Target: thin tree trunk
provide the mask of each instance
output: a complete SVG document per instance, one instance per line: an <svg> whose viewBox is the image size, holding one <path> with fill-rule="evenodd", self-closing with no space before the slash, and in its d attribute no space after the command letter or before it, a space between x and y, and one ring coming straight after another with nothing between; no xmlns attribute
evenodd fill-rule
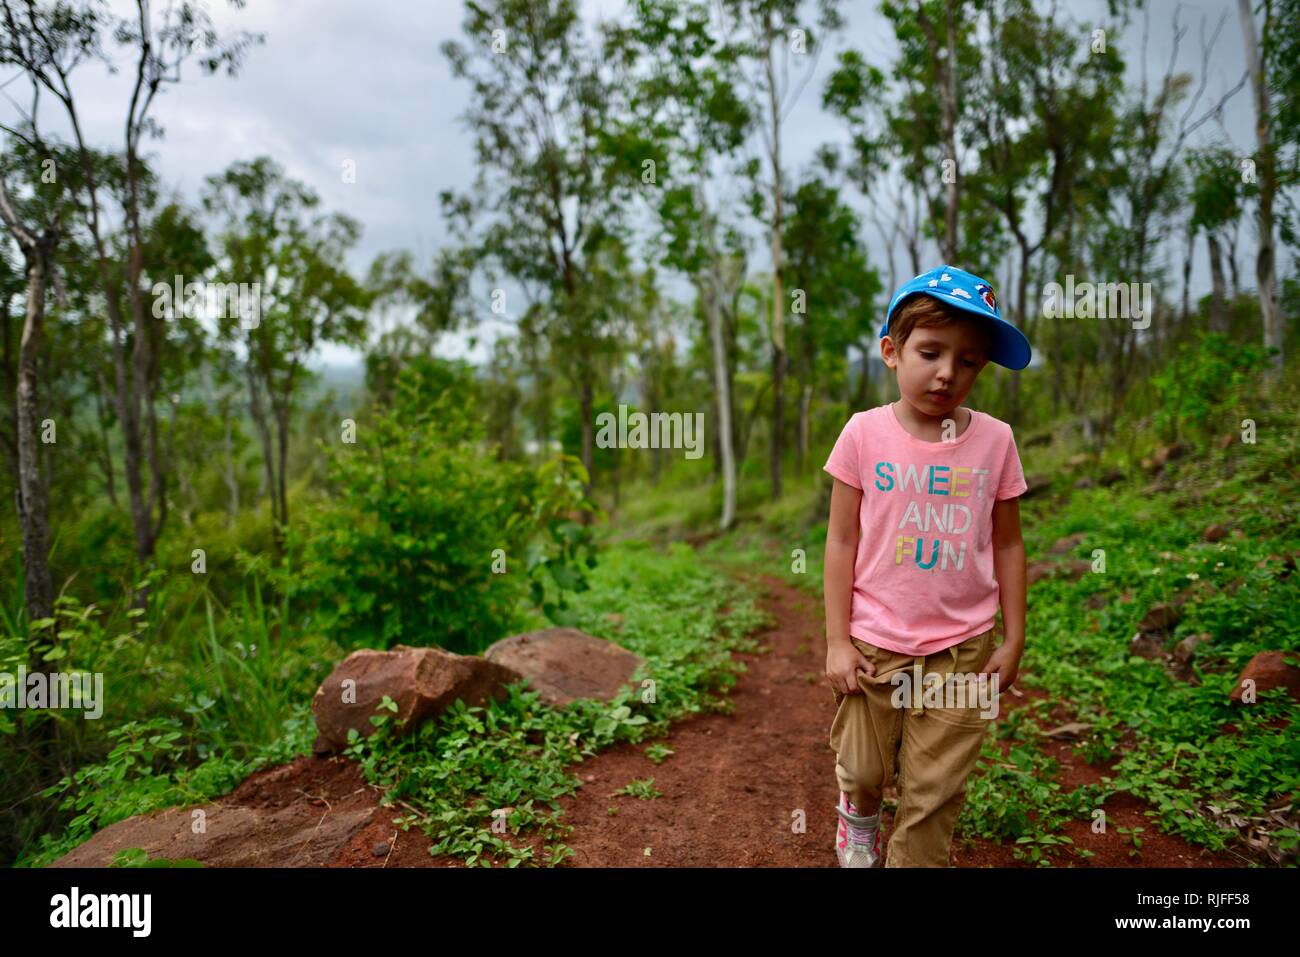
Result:
<svg viewBox="0 0 1300 957"><path fill-rule="evenodd" d="M232 431L233 427L233 415L226 415L223 445L224 478L229 496L229 512L231 524L237 519L240 505L239 486L234 460Z"/></svg>
<svg viewBox="0 0 1300 957"><path fill-rule="evenodd" d="M1228 330L1226 307L1226 293L1224 275L1220 246L1216 232L1208 229L1206 233L1212 283L1212 291L1210 315L1210 331L1222 333Z"/></svg>
<svg viewBox="0 0 1300 957"><path fill-rule="evenodd" d="M721 285L716 259L712 263L711 289L705 293L711 347L713 354L713 371L719 420L715 432L719 444L723 483L723 506L719 527L724 531L732 526L735 515L736 483L736 466L732 427L732 405L721 314Z"/></svg>
<svg viewBox="0 0 1300 957"><path fill-rule="evenodd" d="M53 616L53 588L48 564L49 546L49 504L46 487L41 477L37 436L39 408L37 363L44 321L46 283L50 258L55 238L48 233L33 249L24 249L27 268L25 321L20 343L17 397L17 438L19 469L19 518L23 537L24 593L29 623Z"/></svg>
<svg viewBox="0 0 1300 957"><path fill-rule="evenodd" d="M1262 59L1250 0L1238 0L1238 7L1246 48L1247 67L1251 78L1255 101L1257 143L1258 147L1257 176L1259 191L1256 275L1263 325L1263 345L1277 350L1268 367L1269 378L1276 382L1282 373L1283 347L1275 269L1274 224L1273 206L1277 189L1276 161L1271 140L1270 119L1271 114L1265 67ZM1266 8L1264 28L1266 42L1272 14Z"/></svg>
<svg viewBox="0 0 1300 957"><path fill-rule="evenodd" d="M581 436L582 447L581 452L583 464L587 471L588 480L585 486L585 494L591 498L594 481L594 440L592 414L593 410L593 385L589 369L584 360L580 392ZM591 521L591 513L583 509L582 514L582 524L589 525Z"/></svg>
<svg viewBox="0 0 1300 957"><path fill-rule="evenodd" d="M780 119L777 84L771 52L772 26L769 12L767 23L767 56L765 62L770 113L772 125L773 215L770 237L773 275L772 336L773 423L771 449L771 496L774 501L782 495L782 469L784 425L783 384L786 362L784 323L784 303L782 237L783 221Z"/></svg>
<svg viewBox="0 0 1300 957"><path fill-rule="evenodd" d="M102 458L101 468L103 473L106 492L110 502L115 509L119 506L116 490L110 439L106 423L104 399L109 393L103 374L102 367L96 365L96 374L98 389L95 394L96 418L99 429Z"/></svg>

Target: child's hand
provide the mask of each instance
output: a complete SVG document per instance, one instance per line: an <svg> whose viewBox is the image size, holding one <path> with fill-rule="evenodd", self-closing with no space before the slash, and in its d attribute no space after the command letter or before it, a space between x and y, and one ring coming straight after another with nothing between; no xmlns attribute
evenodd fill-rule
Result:
<svg viewBox="0 0 1300 957"><path fill-rule="evenodd" d="M987 662L981 670L982 674L997 674L997 689L999 694L1009 690L1014 683L1018 675L1018 667L1021 655L1022 648L1011 647L1004 643L993 651Z"/></svg>
<svg viewBox="0 0 1300 957"><path fill-rule="evenodd" d="M860 670L871 676L875 674L874 665L850 640L844 641L828 641L826 676L833 690L843 694L854 694L861 693L856 673Z"/></svg>

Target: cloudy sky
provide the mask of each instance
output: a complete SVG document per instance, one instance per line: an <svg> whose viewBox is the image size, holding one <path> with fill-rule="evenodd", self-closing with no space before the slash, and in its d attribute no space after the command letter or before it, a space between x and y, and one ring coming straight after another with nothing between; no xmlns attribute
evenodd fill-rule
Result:
<svg viewBox="0 0 1300 957"><path fill-rule="evenodd" d="M190 62L182 83L168 88L153 109L166 138L149 144L155 168L185 199L196 200L205 176L221 171L234 161L268 154L320 193L327 208L346 212L360 220L365 232L350 264L359 275L377 253L406 247L423 265L446 239L437 197L440 190L469 191L474 176L472 143L457 118L471 106L468 84L454 79L439 45L462 34L461 0L249 0L244 10L233 10L220 0L209 0L208 7L220 27L266 33L266 42L251 49L239 77L205 76ZM863 51L872 63L885 66L893 59L892 35L873 0L846 2L848 25L821 57L784 134L789 176L805 168L819 144L845 141L841 124L819 109L821 88L839 50L849 45ZM1199 35L1203 18L1211 31L1223 11L1228 15L1210 67L1207 104L1237 82L1244 68L1241 32L1233 0L1150 0L1149 71L1154 82L1173 50L1171 23L1177 6L1188 27L1178 67L1200 74ZM75 83L88 138L99 146L120 148L129 76L84 68ZM1236 145L1248 150L1254 141L1248 93L1235 96L1225 121ZM624 17L624 0L582 0L585 21ZM1105 3L1082 0L1067 6L1085 24L1104 23ZM884 275L882 247L866 226L862 240ZM1249 273L1250 229L1244 228L1239 255L1244 279ZM345 350L326 348L319 357L321 362L344 363L355 357ZM446 354L468 354L464 337L448 337L440 346ZM1131 48L1140 43L1141 14L1122 43ZM27 106L27 93L20 83L9 83L4 91ZM16 118L13 102L0 99L0 113L7 124ZM347 184L340 172L348 159L356 163L356 182ZM50 131L60 129L51 102L42 116ZM755 247L755 268L765 268L761 243ZM133 4L113 0L112 6L125 13ZM1196 269L1203 288L1209 285L1205 269Z"/></svg>

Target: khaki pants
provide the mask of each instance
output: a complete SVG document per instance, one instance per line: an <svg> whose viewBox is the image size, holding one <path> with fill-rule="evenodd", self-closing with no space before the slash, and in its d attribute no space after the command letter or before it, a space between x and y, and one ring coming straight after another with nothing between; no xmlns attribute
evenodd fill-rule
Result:
<svg viewBox="0 0 1300 957"><path fill-rule="evenodd" d="M879 805L883 787L897 779L900 799L884 867L948 867L952 831L965 798L967 777L975 764L992 717L985 717L975 694L966 699L973 704L964 708L916 706L909 687L925 674L978 673L993 651L994 636L991 630L928 656L910 656L883 649L853 638L854 645L874 664L876 675L857 674L861 694L835 693L837 711L830 733L830 747L837 753L836 774L840 788L864 814ZM896 685L893 680L901 671L907 674L908 684ZM903 698L903 708L894 706L895 694Z"/></svg>

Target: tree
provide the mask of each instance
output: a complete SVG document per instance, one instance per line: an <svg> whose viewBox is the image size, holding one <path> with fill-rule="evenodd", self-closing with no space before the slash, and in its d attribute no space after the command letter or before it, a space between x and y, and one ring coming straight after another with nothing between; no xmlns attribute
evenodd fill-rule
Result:
<svg viewBox="0 0 1300 957"><path fill-rule="evenodd" d="M62 235L64 214L57 184L53 190L42 190L38 177L32 177L33 201L25 204L16 199L9 189L9 171L0 167L0 219L23 253L25 281L25 309L17 367L15 440L18 477L18 512L23 541L24 597L29 624L53 616L53 591L48 562L50 537L47 486L41 472L37 441L40 408L38 367L46 309L46 292L54 256ZM50 156L48 151L27 154L26 169L34 169L33 161ZM32 130L33 144L42 145L38 133Z"/></svg>
<svg viewBox="0 0 1300 957"><path fill-rule="evenodd" d="M724 530L734 523L737 479L733 391L734 322L727 310L744 275L729 267L741 242L735 231L719 237L720 211L708 188L714 163L737 153L753 125L753 113L736 94L738 49L725 38L722 27L705 2L644 2L637 3L635 23L628 30L610 32L609 49L631 92L627 117L616 134L616 154L625 166L627 181L635 182L647 167L654 172L638 194L650 202L656 215L656 249L662 263L689 276L704 310L717 421L715 431L723 492L720 526Z"/></svg>
<svg viewBox="0 0 1300 957"><path fill-rule="evenodd" d="M159 369L154 357L156 325L151 323L141 284L144 261L143 207L146 173L140 153L144 138L163 134L150 112L156 97L167 85L179 82L184 63L196 54L204 71L211 74L224 67L230 76L238 70L246 47L264 37L242 33L227 40L218 35L205 8L189 0L169 5L157 19L147 0L136 0L134 15L114 17L93 0L77 3L0 0L8 61L20 67L37 88L50 92L63 108L72 130L80 177L74 200L92 240L99 279L110 321L116 410L125 438L125 470L138 559L149 560L166 519L166 483L159 444L155 404ZM86 59L99 58L112 65L103 45L106 36L130 52L135 64L124 126L123 187L119 195L126 239L125 264L117 260L109 246L102 162L85 138L78 101L70 83L70 68ZM131 321L132 351L129 369L125 351L128 315ZM149 466L150 486L146 494L140 474L142 463ZM70 58L48 57L46 51L72 49ZM231 5L241 9L244 0L230 0Z"/></svg>
<svg viewBox="0 0 1300 957"><path fill-rule="evenodd" d="M227 309L217 319L219 336L224 342L242 344L250 411L263 451L264 467L278 542L288 521L287 475L291 428L300 388L312 375L305 362L320 343L331 342L360 345L364 342L365 314L372 297L341 265L361 234L359 224L347 215L319 213L320 197L302 183L286 178L283 167L266 156L247 162L237 162L221 174L208 177L203 199L206 210L220 220L220 270L252 287L256 308L255 317Z"/></svg>
<svg viewBox="0 0 1300 957"><path fill-rule="evenodd" d="M1261 51L1272 47L1273 0L1262 1L1263 19L1258 31L1250 0L1238 0L1238 10L1245 44L1247 68L1250 77L1254 101L1257 147L1255 161L1258 186L1256 276L1263 328L1264 347L1275 349L1269 369L1272 382L1277 383L1283 367L1283 342L1278 300L1274 238L1274 204L1278 190L1277 156L1272 125L1273 109L1270 97L1267 58Z"/></svg>
<svg viewBox="0 0 1300 957"><path fill-rule="evenodd" d="M810 30L803 0L723 0L719 8L743 28L742 55L753 67L756 78L745 76L755 114L763 114L762 135L771 178L762 182L758 160L748 166L753 185L751 211L769 230L772 264L771 335L773 406L770 468L772 499L780 499L782 488L782 463L784 452L784 378L788 362L785 331L785 264L782 247L784 227L783 201L785 194L782 148L782 129L802 90L812 76L824 46L820 33ZM835 0L817 0L817 29L828 34L844 25ZM792 95L789 74L790 55L803 58L811 49L815 56ZM781 56L779 71L777 61L778 45Z"/></svg>
<svg viewBox="0 0 1300 957"><path fill-rule="evenodd" d="M787 225L787 253L795 305L792 312L794 338L799 347L794 361L800 396L796 455L797 471L801 473L812 442L813 403L816 385L823 380L823 357L830 354L838 364L856 338L864 316L870 316L882 287L875 271L868 266L859 240L860 224L857 215L843 203L837 190L815 175L800 183L788 198L791 215Z"/></svg>
<svg viewBox="0 0 1300 957"><path fill-rule="evenodd" d="M553 350L564 355L562 368L577 394L581 420L581 459L591 482L594 444L594 400L599 368L613 347L614 338L607 324L616 316L612 304L593 301L590 288L593 257L618 245L621 210L614 162L604 143L615 110L615 91L603 71L603 55L588 43L573 0L490 0L467 5L463 28L467 42L448 41L441 46L456 77L470 80L475 102L462 116L473 136L479 165L472 198L445 191L440 195L444 212L493 283L501 272L528 287L538 285L549 306L531 313ZM470 238L485 215L491 219L480 235ZM503 302L505 292L494 288L493 300Z"/></svg>

